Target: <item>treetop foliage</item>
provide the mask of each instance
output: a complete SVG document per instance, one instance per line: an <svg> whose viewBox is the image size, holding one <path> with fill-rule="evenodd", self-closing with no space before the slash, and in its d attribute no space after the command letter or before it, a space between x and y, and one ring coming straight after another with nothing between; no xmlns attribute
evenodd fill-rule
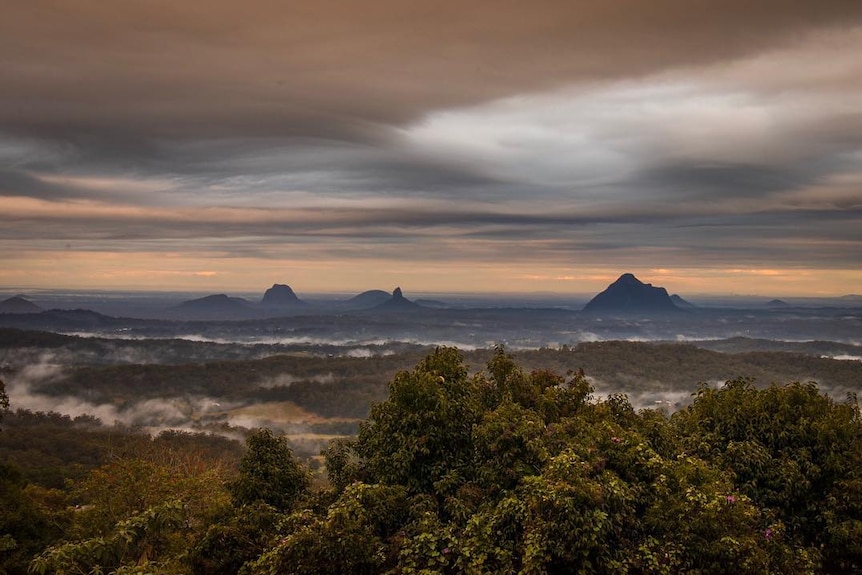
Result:
<svg viewBox="0 0 862 575"><path fill-rule="evenodd" d="M582 372L525 371L502 347L493 352L484 371L471 373L457 349L439 348L389 381L387 400L374 405L355 438L334 441L324 455L330 484L313 489L307 472L283 438L263 429L248 436L245 454L234 474L193 475L194 466L179 466L175 460L121 461L93 472L78 491L81 502L94 510L73 515L61 539L32 561L34 574L127 573L278 575L587 574L801 574L862 573L862 420L855 396L841 402L823 395L814 384L792 383L757 389L749 379L732 379L719 388L704 385L696 391L691 405L671 415L659 410L635 410L624 394L597 398ZM22 485L8 478L3 485L19 494ZM164 488L146 491L147 477ZM197 478L185 483L171 473ZM171 471L161 476L156 462ZM104 508L115 510L108 521Z"/></svg>
<svg viewBox="0 0 862 575"><path fill-rule="evenodd" d="M292 451L283 437L276 437L270 429L260 429L251 434L246 440L247 450L239 465L239 476L228 485L228 490L237 505L262 502L280 511L287 511L291 509L298 498L308 490L310 482L309 474L294 457Z"/></svg>

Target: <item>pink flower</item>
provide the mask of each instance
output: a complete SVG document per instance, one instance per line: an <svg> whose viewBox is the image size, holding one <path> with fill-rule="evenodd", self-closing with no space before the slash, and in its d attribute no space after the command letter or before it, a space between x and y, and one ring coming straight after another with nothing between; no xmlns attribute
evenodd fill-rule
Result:
<svg viewBox="0 0 862 575"><path fill-rule="evenodd" d="M443 554L448 554L450 551L450 549L451 548L447 547L442 550Z"/></svg>
<svg viewBox="0 0 862 575"><path fill-rule="evenodd" d="M727 495L726 498L727 503L735 503L736 501L736 497L733 495Z"/></svg>
<svg viewBox="0 0 862 575"><path fill-rule="evenodd" d="M765 538L769 540L770 539L771 539L773 534L773 530L771 528L767 528L765 531Z"/></svg>
<svg viewBox="0 0 862 575"><path fill-rule="evenodd" d="M613 442L618 444L619 443L622 441L619 437L614 436L612 439Z"/></svg>

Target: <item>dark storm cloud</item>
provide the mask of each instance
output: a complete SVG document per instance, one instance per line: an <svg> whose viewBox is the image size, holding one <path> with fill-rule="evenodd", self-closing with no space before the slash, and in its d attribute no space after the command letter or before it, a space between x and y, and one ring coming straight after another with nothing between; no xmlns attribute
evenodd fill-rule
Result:
<svg viewBox="0 0 862 575"><path fill-rule="evenodd" d="M51 200L56 199L66 199L79 196L73 190L66 186L48 184L24 172L0 169L0 196L18 196L31 197Z"/></svg>
<svg viewBox="0 0 862 575"><path fill-rule="evenodd" d="M852 0L791 3L768 0L690 1L527 2L419 2L330 0L317 2L171 2L139 0L120 3L29 1L5 6L0 31L0 49L4 55L0 71L0 124L7 133L72 141L88 147L110 142L115 153L138 148L143 140L252 136L267 137L307 136L363 140L383 125L402 124L430 110L563 85L570 82L648 74L668 67L700 65L735 58L790 41L816 26L848 26L860 21L862 5Z"/></svg>
<svg viewBox="0 0 862 575"><path fill-rule="evenodd" d="M279 185L328 193L347 190L398 193L433 191L482 198L551 191L550 182L531 181L520 188L505 190L507 177L463 157L430 158L405 149L398 131L443 107L475 105L493 99L581 83L646 76L668 69L712 64L790 45L813 30L831 26L844 29L862 21L862 4L850 1L825 1L802 6L773 1L694 2L615 0L603 3L546 1L526 3L458 2L332 1L296 3L174 3L137 0L116 4L34 1L7 6L0 24L0 133L41 147L19 160L20 167L36 172L128 174L189 179L183 189L241 176L243 186L270 188L263 176L280 173ZM794 175L764 172L743 174L741 161L736 168L660 165L644 173L658 184L720 187L726 180L739 191L791 179Z"/></svg>
<svg viewBox="0 0 862 575"><path fill-rule="evenodd" d="M28 172L11 169L0 169L0 197L24 197L56 202L90 199L101 200L119 200L117 190L98 190L84 184L76 185L53 181L49 178L34 176Z"/></svg>
<svg viewBox="0 0 862 575"><path fill-rule="evenodd" d="M798 166L769 166L746 164L712 164L688 161L672 165L656 166L636 175L631 179L639 185L650 186L662 191L672 197L693 197L704 196L745 197L760 196L774 192L791 190L809 185L817 180L823 172L819 170L805 170Z"/></svg>

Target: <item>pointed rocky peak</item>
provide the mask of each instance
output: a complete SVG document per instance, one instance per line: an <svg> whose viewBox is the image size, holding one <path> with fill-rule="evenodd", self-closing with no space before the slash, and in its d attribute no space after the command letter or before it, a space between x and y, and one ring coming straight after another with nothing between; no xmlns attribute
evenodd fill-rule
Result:
<svg viewBox="0 0 862 575"><path fill-rule="evenodd" d="M625 285L645 285L634 274L630 273L623 273L612 285L618 285L616 284Z"/></svg>
<svg viewBox="0 0 862 575"><path fill-rule="evenodd" d="M595 312L613 314L652 314L679 310L670 297L665 288L655 287L650 284L642 282L631 273L625 273L603 291L594 297L584 308L584 312Z"/></svg>
<svg viewBox="0 0 862 575"><path fill-rule="evenodd" d="M379 305L373 308L373 309L381 311L408 311L420 308L421 306L403 296L402 291L400 287L397 287L393 290L391 298Z"/></svg>

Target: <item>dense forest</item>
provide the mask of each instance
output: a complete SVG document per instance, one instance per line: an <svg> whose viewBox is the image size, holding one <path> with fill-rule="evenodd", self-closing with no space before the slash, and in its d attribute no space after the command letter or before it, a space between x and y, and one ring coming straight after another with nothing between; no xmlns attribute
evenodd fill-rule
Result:
<svg viewBox="0 0 862 575"><path fill-rule="evenodd" d="M502 349L486 353L484 368L475 369L456 348L438 348L393 375L354 436L332 441L324 454L325 466L315 471L296 455L285 437L266 428L251 431L241 444L211 434L167 432L151 437L119 425L106 426L90 418L15 411L2 392L2 435L19 432L22 445L41 428L64 429L56 438L55 460L39 466L19 453L0 466L0 572L43 574L117 573L286 575L291 574L481 574L858 573L862 572L862 421L855 395L838 400L824 394L813 382L755 386L749 378L735 378L718 387L702 384L679 410L636 409L624 394L599 395L581 371L556 372L558 364L536 367L543 353L513 356ZM697 371L698 365L682 361L677 369Z"/></svg>

